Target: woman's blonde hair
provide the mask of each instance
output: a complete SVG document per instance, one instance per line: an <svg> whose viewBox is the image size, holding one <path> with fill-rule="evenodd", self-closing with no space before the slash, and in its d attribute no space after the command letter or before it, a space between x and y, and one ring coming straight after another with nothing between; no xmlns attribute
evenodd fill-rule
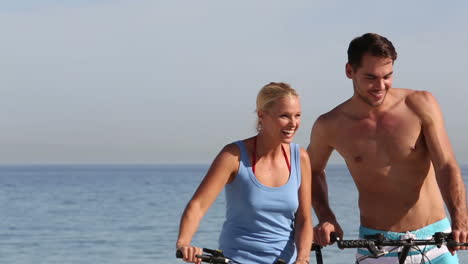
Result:
<svg viewBox="0 0 468 264"><path fill-rule="evenodd" d="M256 113L258 114L259 111L268 111L275 103L279 99L288 96L294 96L299 97L298 93L292 88L289 84L281 82L270 82L270 83L261 88L257 96L256 105ZM257 131L261 130L262 126L259 119L257 118L256 127Z"/></svg>

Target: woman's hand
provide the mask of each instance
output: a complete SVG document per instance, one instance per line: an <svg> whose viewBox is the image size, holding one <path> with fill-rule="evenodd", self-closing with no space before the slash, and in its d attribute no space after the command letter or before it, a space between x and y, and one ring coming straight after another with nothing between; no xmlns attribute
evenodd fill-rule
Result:
<svg viewBox="0 0 468 264"><path fill-rule="evenodd" d="M310 264L310 263L309 259L302 258L298 258L294 263L295 264Z"/></svg>
<svg viewBox="0 0 468 264"><path fill-rule="evenodd" d="M202 255L202 249L200 248L189 245L178 245L176 250L182 252L183 260L187 262L199 264L201 263L201 259L196 257L196 255Z"/></svg>

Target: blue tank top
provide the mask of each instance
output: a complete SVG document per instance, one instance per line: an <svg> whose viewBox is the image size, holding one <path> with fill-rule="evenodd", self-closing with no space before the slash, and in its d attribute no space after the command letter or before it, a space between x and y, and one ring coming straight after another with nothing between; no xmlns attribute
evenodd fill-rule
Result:
<svg viewBox="0 0 468 264"><path fill-rule="evenodd" d="M226 204L226 219L223 225L219 240L220 248L226 256L244 264L251 263L272 264L279 258L283 259L288 263L293 263L296 258L296 249L294 239L294 228L295 214L299 206L298 193L301 181L300 156L300 147L296 144L290 144L291 152L290 156L291 172L287 183L279 187L268 187L259 182L253 173L246 147L241 140L234 143L240 148L241 158L238 173L234 180L225 186Z"/></svg>

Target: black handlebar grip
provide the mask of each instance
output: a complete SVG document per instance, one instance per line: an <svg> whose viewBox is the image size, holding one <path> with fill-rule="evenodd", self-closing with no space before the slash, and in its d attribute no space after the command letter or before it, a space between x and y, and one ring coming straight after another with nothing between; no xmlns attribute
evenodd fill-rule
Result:
<svg viewBox="0 0 468 264"><path fill-rule="evenodd" d="M346 240L342 241L339 241L339 247L342 248L363 248L369 246L369 241L363 240Z"/></svg>
<svg viewBox="0 0 468 264"><path fill-rule="evenodd" d="M176 258L183 258L183 255L181 251L179 250L177 250L176 253Z"/></svg>
<svg viewBox="0 0 468 264"><path fill-rule="evenodd" d="M331 232L330 235L330 241L332 242L336 242L338 240L337 237L336 233L335 232Z"/></svg>
<svg viewBox="0 0 468 264"><path fill-rule="evenodd" d="M446 246L450 248L453 248L459 246L468 246L468 243L462 243L456 242L456 241L452 239L448 239L446 243Z"/></svg>

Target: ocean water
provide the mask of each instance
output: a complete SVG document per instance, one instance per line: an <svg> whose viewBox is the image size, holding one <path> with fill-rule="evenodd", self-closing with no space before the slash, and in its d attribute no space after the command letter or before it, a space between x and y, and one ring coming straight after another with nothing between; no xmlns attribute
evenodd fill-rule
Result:
<svg viewBox="0 0 468 264"><path fill-rule="evenodd" d="M33 166L0 166L0 263L19 264L65 264L84 263L91 264L122 263L149 264L184 263L174 257L175 244L180 217L185 206L208 169L206 165L140 165L136 166L116 165L37 165ZM341 165L332 165L327 169L331 204L345 232L345 238L352 239L357 236L358 218L356 189L345 167ZM224 216L224 194L221 194L205 216L195 237L193 243L200 246L211 248L217 248L217 240ZM353 263L354 249L340 250L333 246L323 249L324 263ZM466 263L468 259L468 252L460 252L461 263ZM468 177L468 166L462 166L465 182ZM315 263L312 253L311 263Z"/></svg>

